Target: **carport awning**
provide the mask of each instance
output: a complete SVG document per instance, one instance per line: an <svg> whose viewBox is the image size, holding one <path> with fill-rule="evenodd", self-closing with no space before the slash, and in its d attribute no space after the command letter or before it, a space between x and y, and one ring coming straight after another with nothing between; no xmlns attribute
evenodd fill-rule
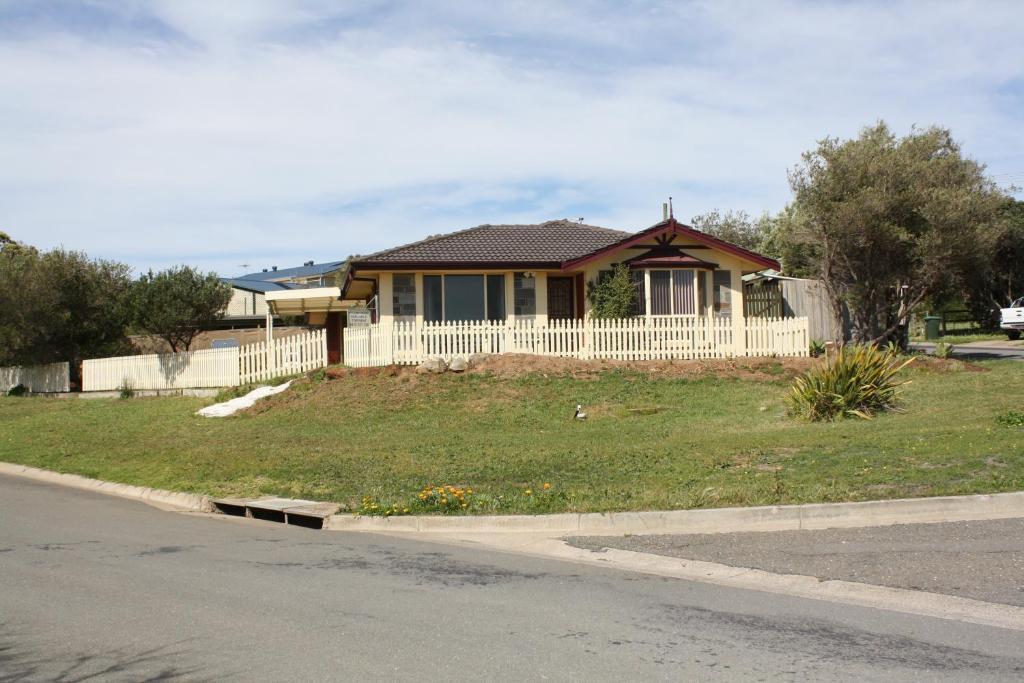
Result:
<svg viewBox="0 0 1024 683"><path fill-rule="evenodd" d="M266 299L268 305L274 314L283 316L298 315L314 312L326 312L337 311L352 307L357 302L341 300L341 290L338 286L267 292Z"/></svg>

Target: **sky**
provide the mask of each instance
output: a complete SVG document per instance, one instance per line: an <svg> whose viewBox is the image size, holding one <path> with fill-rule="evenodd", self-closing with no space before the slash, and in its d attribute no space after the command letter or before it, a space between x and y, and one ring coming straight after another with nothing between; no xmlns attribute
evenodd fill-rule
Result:
<svg viewBox="0 0 1024 683"><path fill-rule="evenodd" d="M40 248L62 247L130 264L139 271L185 263L226 275L340 259L483 223L532 223L564 217L633 232L657 222L669 195L680 220L714 209L777 212L791 199L786 173L823 137L849 138L881 118L900 134L935 123L950 128L968 156L983 162L999 184L1024 183L1024 7L1019 1L955 2L645 2L641 1L417 2L294 0L0 0L0 230Z"/></svg>

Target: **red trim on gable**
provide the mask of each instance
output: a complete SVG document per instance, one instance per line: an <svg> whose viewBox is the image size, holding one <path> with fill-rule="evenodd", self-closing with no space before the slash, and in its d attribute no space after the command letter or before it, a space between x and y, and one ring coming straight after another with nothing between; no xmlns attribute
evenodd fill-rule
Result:
<svg viewBox="0 0 1024 683"><path fill-rule="evenodd" d="M778 261L712 236L680 223L672 218L637 233L620 242L601 249L579 258L562 263L562 270L568 270L590 262L615 251L629 247L657 235L667 232L684 235L697 241L714 247L722 251L752 262L767 269L781 270L781 266Z"/></svg>

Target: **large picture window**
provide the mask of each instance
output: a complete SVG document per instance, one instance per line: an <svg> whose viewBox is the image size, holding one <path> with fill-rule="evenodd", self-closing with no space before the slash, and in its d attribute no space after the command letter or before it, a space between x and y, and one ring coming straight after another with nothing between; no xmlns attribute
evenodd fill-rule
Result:
<svg viewBox="0 0 1024 683"><path fill-rule="evenodd" d="M505 276L500 274L489 275L475 274L459 275L423 275L424 320L428 322L451 321L478 321L489 320L500 321L506 318L505 297Z"/></svg>
<svg viewBox="0 0 1024 683"><path fill-rule="evenodd" d="M504 321L506 317L505 296L505 276L500 274L496 275L486 275L487 297L486 305L487 309L487 319L491 321Z"/></svg>
<svg viewBox="0 0 1024 683"><path fill-rule="evenodd" d="M486 311L485 306L484 275L445 275L444 280L444 317L446 321L480 321L485 319Z"/></svg>
<svg viewBox="0 0 1024 683"><path fill-rule="evenodd" d="M438 275L423 275L424 302L424 320L428 322L438 322L443 320L443 289L442 276Z"/></svg>

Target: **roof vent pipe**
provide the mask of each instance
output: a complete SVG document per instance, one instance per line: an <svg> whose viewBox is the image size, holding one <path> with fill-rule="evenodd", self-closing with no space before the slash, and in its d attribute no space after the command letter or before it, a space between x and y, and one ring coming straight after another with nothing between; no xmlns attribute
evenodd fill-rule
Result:
<svg viewBox="0 0 1024 683"><path fill-rule="evenodd" d="M666 202L667 203L663 203L663 221L667 221L669 217L669 212L668 203Z"/></svg>

